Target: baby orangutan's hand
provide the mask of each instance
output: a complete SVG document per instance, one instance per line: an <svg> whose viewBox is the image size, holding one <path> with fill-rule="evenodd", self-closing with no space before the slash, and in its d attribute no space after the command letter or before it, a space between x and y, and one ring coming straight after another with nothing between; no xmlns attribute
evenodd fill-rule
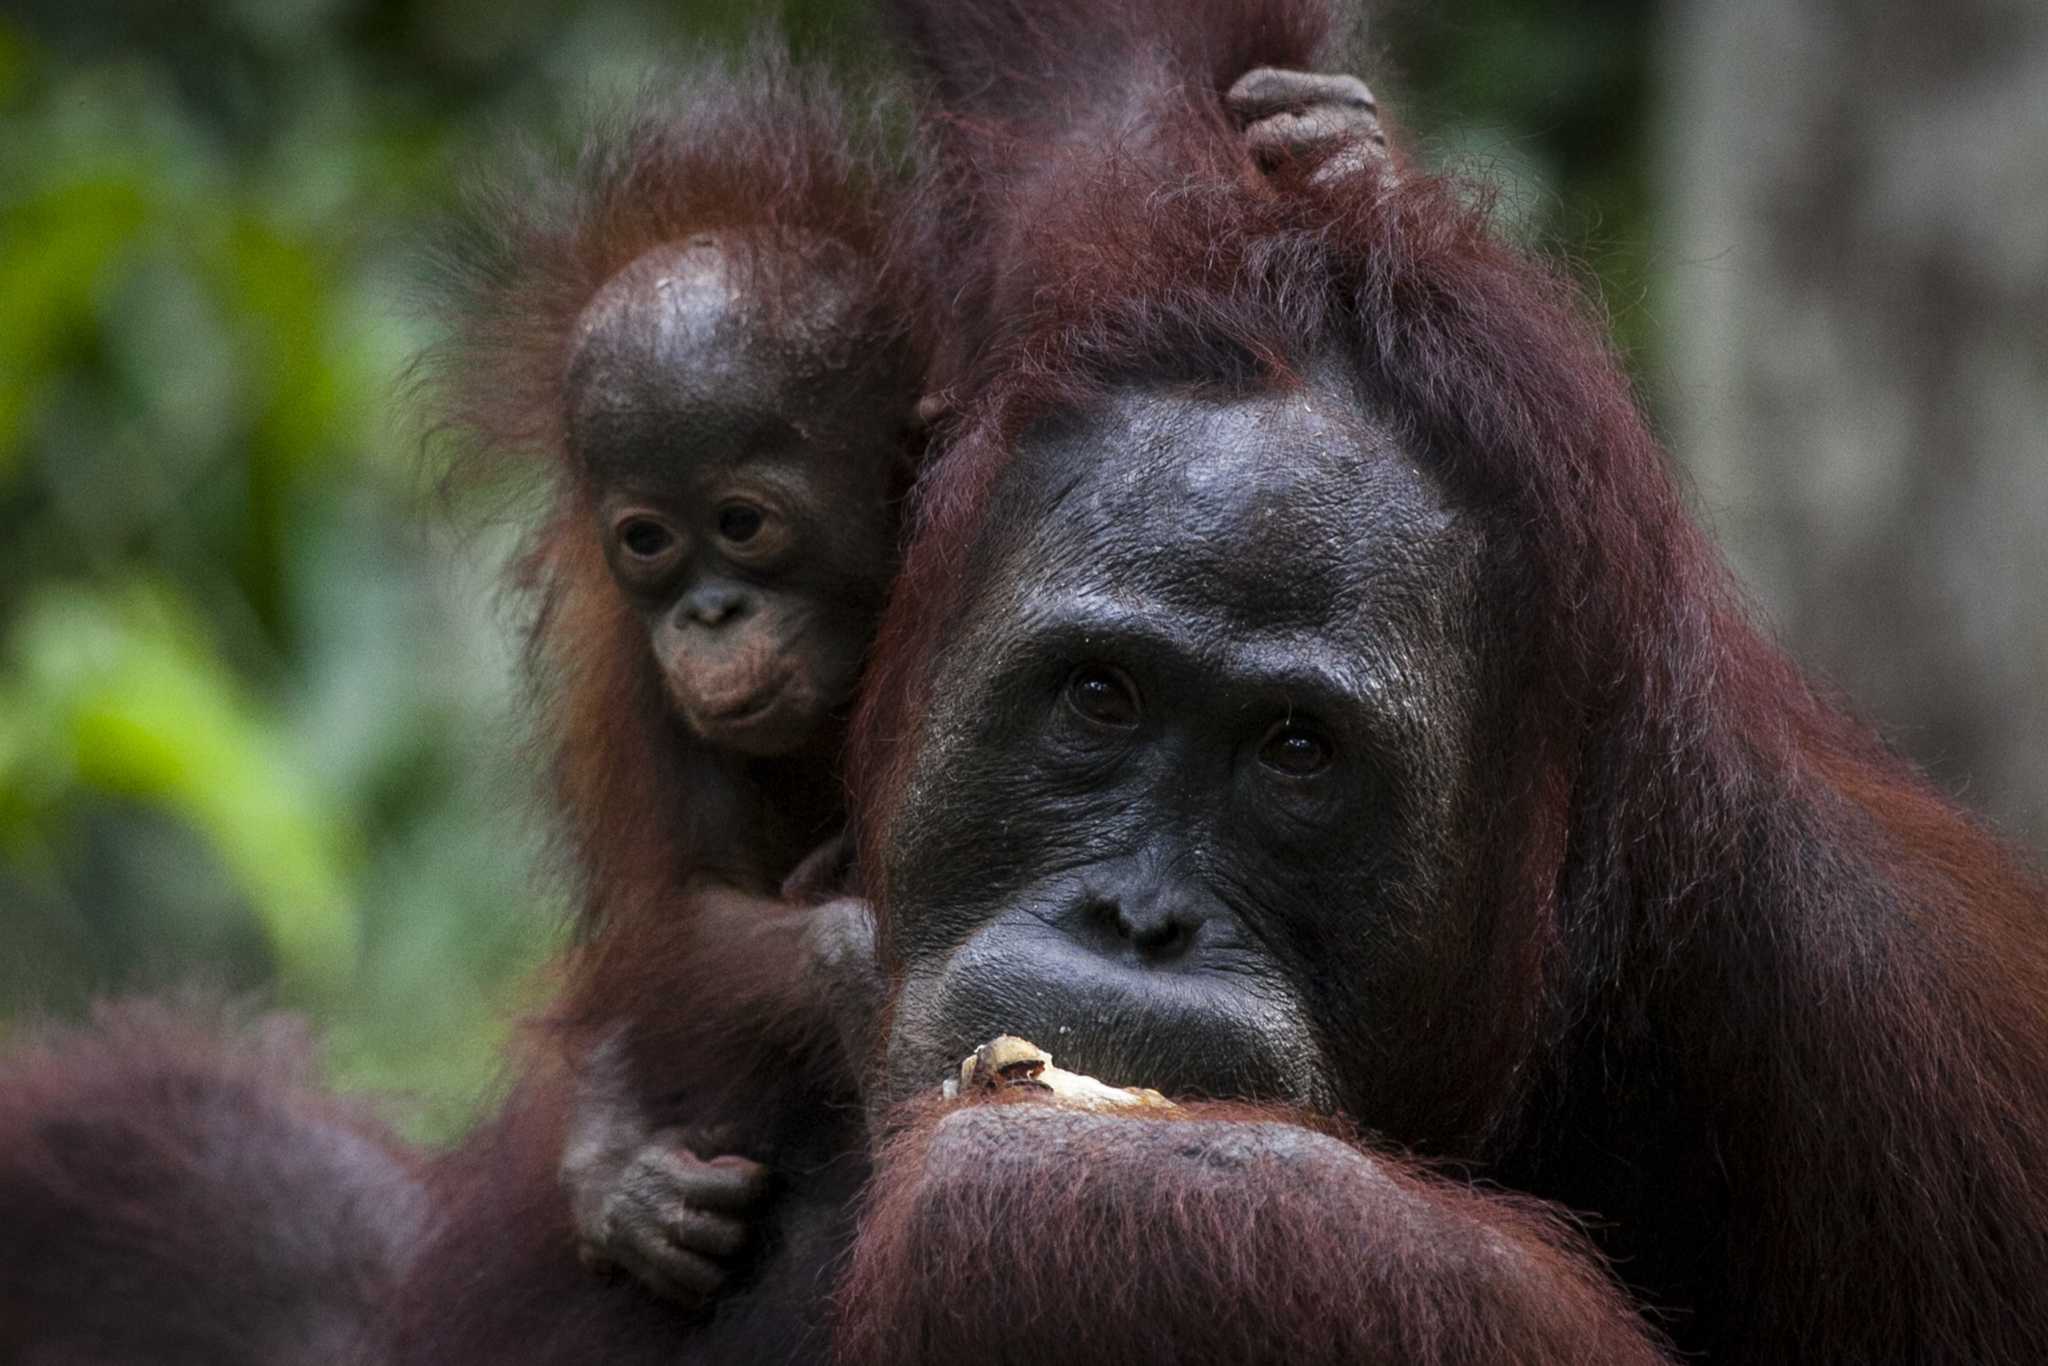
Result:
<svg viewBox="0 0 2048 1366"><path fill-rule="evenodd" d="M690 1309L703 1308L726 1288L731 1265L749 1244L750 1214L765 1197L769 1175L762 1165L733 1153L701 1158L683 1130L667 1128L634 1150L575 1168L564 1162L564 1181L569 1185L581 1256L594 1270L626 1272L655 1293Z"/></svg>
<svg viewBox="0 0 2048 1366"><path fill-rule="evenodd" d="M625 1082L616 1039L585 1058L560 1167L580 1254L594 1270L623 1271L657 1294L692 1310L704 1308L726 1288L734 1264L747 1247L754 1216L767 1194L770 1174L760 1163L726 1152L730 1136L684 1127L653 1128Z"/></svg>

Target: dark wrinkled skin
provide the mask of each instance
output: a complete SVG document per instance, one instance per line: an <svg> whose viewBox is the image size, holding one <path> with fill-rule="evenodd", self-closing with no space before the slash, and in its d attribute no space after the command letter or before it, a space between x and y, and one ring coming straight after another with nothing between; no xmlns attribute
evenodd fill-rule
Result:
<svg viewBox="0 0 2048 1366"><path fill-rule="evenodd" d="M1480 665L1470 598L1478 551L1438 488L1339 376L1324 372L1300 390L1211 399L1164 386L1117 391L1097 411L1026 436L987 525L1015 529L981 550L961 631L940 662L904 801L887 842L892 943L900 978L879 1105L917 1095L980 1042L1005 1031L1033 1039L1068 1068L1182 1097L1257 1099L1370 1114L1382 1058L1330 1049L1334 1029L1361 1008L1390 1021L1447 973L1471 935L1446 840L1473 774L1472 698Z"/></svg>

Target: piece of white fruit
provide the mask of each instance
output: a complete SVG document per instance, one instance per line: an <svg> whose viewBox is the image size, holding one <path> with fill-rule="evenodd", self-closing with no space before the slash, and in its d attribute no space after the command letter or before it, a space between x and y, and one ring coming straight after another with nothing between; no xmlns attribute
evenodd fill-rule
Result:
<svg viewBox="0 0 2048 1366"><path fill-rule="evenodd" d="M961 1062L957 1077L946 1079L941 1090L947 1098L1003 1090L1028 1090L1044 1092L1061 1102L1098 1110L1141 1108L1176 1110L1180 1108L1153 1088L1117 1088L1090 1076L1054 1067L1050 1053L1017 1036L1002 1035L980 1046Z"/></svg>

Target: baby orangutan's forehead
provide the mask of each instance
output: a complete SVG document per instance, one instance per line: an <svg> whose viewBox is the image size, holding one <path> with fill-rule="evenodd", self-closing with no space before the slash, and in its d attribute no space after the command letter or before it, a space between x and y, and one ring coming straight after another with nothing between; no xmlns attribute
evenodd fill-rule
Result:
<svg viewBox="0 0 2048 1366"><path fill-rule="evenodd" d="M765 245L731 234L706 233L649 250L617 273L596 292L577 322L571 371L591 360L627 361L630 366L671 370L676 377L730 360L753 370L770 365L793 370L817 367L842 350L856 323L856 292L847 271L834 263L845 253L828 243Z"/></svg>
<svg viewBox="0 0 2048 1366"><path fill-rule="evenodd" d="M800 418L831 407L831 374L844 369L855 348L853 291L831 269L829 252L773 252L710 233L645 253L603 285L580 317L564 392L570 444L588 474L606 482L652 474L672 483L679 465L728 465L756 451L801 443Z"/></svg>

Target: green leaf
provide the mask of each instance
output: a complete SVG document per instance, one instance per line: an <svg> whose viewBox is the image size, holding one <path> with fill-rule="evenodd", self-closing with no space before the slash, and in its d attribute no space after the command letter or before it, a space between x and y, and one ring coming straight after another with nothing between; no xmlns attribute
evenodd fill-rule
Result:
<svg viewBox="0 0 2048 1366"><path fill-rule="evenodd" d="M0 763L14 755L9 791L64 784L153 804L185 821L205 836L261 916L287 990L328 998L348 985L360 953L360 927L350 881L357 843L343 811L295 755L286 736L256 699L248 697L192 624L189 614L165 588L142 584L102 592L50 587L34 595L8 643L9 677L0 678L0 692L13 691L51 727L47 742L28 751L42 772L27 771L20 745L0 749Z"/></svg>
<svg viewBox="0 0 2048 1366"><path fill-rule="evenodd" d="M118 177L71 182L0 210L0 482L4 482L20 458L27 432L27 418L40 382L59 365L68 339L90 334L100 290L149 217L149 201L142 185Z"/></svg>

